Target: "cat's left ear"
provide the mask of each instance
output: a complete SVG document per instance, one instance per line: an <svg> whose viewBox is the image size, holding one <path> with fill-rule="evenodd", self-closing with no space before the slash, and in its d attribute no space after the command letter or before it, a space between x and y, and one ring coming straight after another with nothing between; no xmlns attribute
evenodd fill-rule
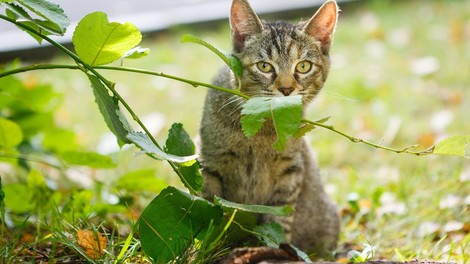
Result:
<svg viewBox="0 0 470 264"><path fill-rule="evenodd" d="M322 51L324 54L328 53L333 37L334 32L336 27L339 8L338 7L335 0L329 0L324 3L314 15L306 24L303 29L305 33L313 37L320 42Z"/></svg>

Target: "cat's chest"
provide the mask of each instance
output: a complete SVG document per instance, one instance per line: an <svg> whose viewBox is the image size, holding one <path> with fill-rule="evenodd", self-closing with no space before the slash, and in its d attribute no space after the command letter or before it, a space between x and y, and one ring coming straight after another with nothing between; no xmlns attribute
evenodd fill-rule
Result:
<svg viewBox="0 0 470 264"><path fill-rule="evenodd" d="M245 202L265 204L276 193L290 192L298 187L301 183L305 174L302 145L295 141L289 142L285 151L276 151L271 147L272 142L267 141L263 143L263 138L255 137L238 143L232 146L231 152L233 156L231 160L233 166L228 166L224 174L230 182L228 186L232 186L229 192L233 199L239 202Z"/></svg>

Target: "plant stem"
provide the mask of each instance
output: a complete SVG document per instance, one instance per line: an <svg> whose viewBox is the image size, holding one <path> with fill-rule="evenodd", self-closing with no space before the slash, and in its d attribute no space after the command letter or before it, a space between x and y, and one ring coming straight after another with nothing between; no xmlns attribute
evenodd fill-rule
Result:
<svg viewBox="0 0 470 264"><path fill-rule="evenodd" d="M249 96L246 95L237 90L222 87L206 83L191 80L168 74L161 72L152 72L152 71L134 68L121 67L111 66L95 66L94 69L112 70L117 71L130 72L143 74L162 77L178 81L189 84L195 87L201 86L204 87L221 91L242 97L242 98L249 99ZM3 72L0 72L0 78L20 73L37 70L58 69L70 69L74 70L81 69L81 67L76 65L49 64L34 64L31 65Z"/></svg>
<svg viewBox="0 0 470 264"><path fill-rule="evenodd" d="M350 140L351 142L356 143L360 143L371 146L376 148L385 150L397 153L404 153L411 154L419 156L432 154L433 152L434 147L433 146L425 150L421 151L411 151L410 149L418 147L418 145L413 145L406 147L402 149L397 149L376 144L362 139L351 136L343 132L338 130L333 126L324 124L325 123L312 121L306 119L302 119L302 122L308 124L318 127L321 127L336 133Z"/></svg>

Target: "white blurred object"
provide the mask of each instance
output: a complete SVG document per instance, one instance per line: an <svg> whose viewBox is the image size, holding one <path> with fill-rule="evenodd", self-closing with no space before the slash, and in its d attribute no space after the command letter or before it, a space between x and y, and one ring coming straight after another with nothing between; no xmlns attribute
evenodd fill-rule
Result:
<svg viewBox="0 0 470 264"><path fill-rule="evenodd" d="M438 59L432 56L426 56L428 57L424 57L416 59L411 62L410 70L417 75L422 76L431 74L439 70L440 67Z"/></svg>
<svg viewBox="0 0 470 264"><path fill-rule="evenodd" d="M438 112L434 113L431 119L431 126L434 132L438 133L442 133L445 132L446 128L452 123L454 118L454 114L449 110L443 110Z"/></svg>
<svg viewBox="0 0 470 264"><path fill-rule="evenodd" d="M98 143L96 147L96 151L100 154L105 155L110 154L116 152L120 150L119 145L118 145L116 136L110 132L109 132L102 134Z"/></svg>

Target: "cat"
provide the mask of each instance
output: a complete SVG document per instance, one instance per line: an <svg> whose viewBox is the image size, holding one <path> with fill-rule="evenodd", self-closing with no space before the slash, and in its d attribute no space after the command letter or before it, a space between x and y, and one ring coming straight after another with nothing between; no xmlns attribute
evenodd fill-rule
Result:
<svg viewBox="0 0 470 264"><path fill-rule="evenodd" d="M200 162L204 179L203 196L210 200L215 195L231 201L245 204L278 205L291 204L295 210L294 214L288 217L260 216L260 223L274 220L281 224L286 234L287 241L307 252L335 249L339 234L339 218L336 207L330 200L324 190L315 160L305 139L290 138L283 152L275 151L272 146L277 137L272 122L267 121L255 137L247 138L242 131L240 122L241 106L246 100L240 97L211 89L207 94L200 128L201 152ZM309 20L293 25L282 21L269 23L260 20L246 0L233 0L230 14L233 54L241 61L243 68L243 75L241 79L241 92L249 96L286 96L301 95L304 107L317 95L326 80L330 66L329 51L337 21L338 7L334 0L327 0ZM214 85L236 89L239 83L227 66L214 78Z"/></svg>

